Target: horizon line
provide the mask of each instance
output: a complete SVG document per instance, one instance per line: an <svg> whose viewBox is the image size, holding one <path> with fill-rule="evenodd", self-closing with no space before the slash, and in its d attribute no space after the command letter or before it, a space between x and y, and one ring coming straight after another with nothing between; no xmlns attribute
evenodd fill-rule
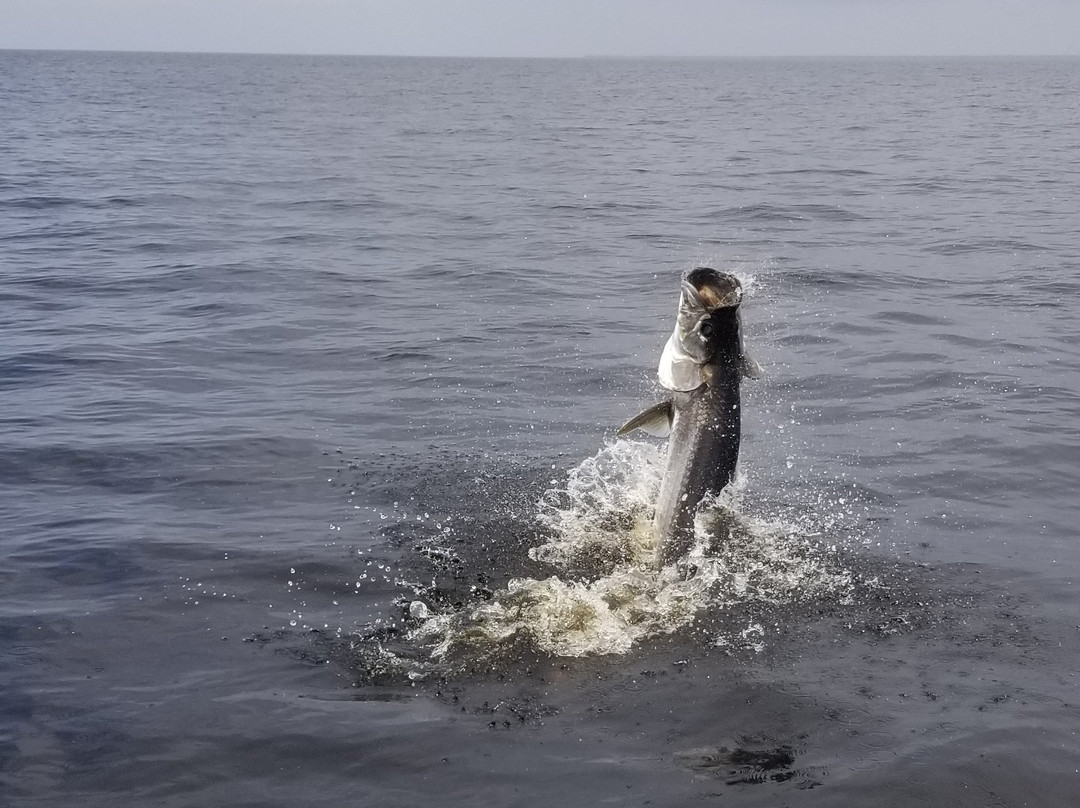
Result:
<svg viewBox="0 0 1080 808"><path fill-rule="evenodd" d="M1080 58L1080 53L978 53L974 52L954 53L907 53L901 52L876 54L860 53L772 53L750 54L596 54L562 55L504 55L392 53L358 53L242 50L233 51L176 49L160 50L147 50L131 48L52 48L0 46L0 52L83 53L116 53L158 55L278 56L325 58L441 59L502 60L570 60L593 61L616 60L695 61L720 60L812 59L1013 59L1044 58L1059 59Z"/></svg>

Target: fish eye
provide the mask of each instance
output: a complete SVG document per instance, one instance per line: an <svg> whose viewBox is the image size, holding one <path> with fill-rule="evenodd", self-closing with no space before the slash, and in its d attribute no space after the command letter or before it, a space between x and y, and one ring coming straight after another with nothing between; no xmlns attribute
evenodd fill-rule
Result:
<svg viewBox="0 0 1080 808"><path fill-rule="evenodd" d="M714 330L711 321L706 319L700 324L698 329L699 333L702 337L707 338L711 336Z"/></svg>

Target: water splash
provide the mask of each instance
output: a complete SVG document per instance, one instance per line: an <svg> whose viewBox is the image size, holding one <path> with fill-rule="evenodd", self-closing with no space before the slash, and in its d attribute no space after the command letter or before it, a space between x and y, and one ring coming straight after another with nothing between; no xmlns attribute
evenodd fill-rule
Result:
<svg viewBox="0 0 1080 808"><path fill-rule="evenodd" d="M433 660L488 657L525 642L537 651L564 656L623 654L645 638L676 632L692 624L703 610L722 610L745 604L779 605L825 597L843 602L852 598L856 578L839 563L834 549L822 543L810 519L795 521L741 512L740 501L746 479L740 478L719 497L704 505L696 523L695 542L686 560L658 569L651 525L651 511L664 469L664 449L653 444L619 439L578 465L539 499L536 517L547 532L548 540L530 550L530 557L554 568L548 578L515 578L486 602L455 612L425 616L411 632L411 639L430 647ZM760 641L748 635L764 633L759 627L743 629L736 637L715 637L716 646L760 647Z"/></svg>

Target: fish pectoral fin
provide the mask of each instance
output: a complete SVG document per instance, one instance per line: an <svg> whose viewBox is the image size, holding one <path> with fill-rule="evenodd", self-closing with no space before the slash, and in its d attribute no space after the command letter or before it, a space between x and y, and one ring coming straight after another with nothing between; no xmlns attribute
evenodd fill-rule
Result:
<svg viewBox="0 0 1080 808"><path fill-rule="evenodd" d="M744 351L741 356L740 361L740 372L742 377L750 379L759 379L765 374L760 364Z"/></svg>
<svg viewBox="0 0 1080 808"><path fill-rule="evenodd" d="M617 432L617 436L623 436L639 429L655 437L667 437L670 433L673 416L673 402L669 400L653 406L626 422Z"/></svg>
<svg viewBox="0 0 1080 808"><path fill-rule="evenodd" d="M757 379L762 377L764 373L759 363L752 358L746 350L744 342L741 321L741 316L739 322L738 347L739 353L739 369L742 377L750 379Z"/></svg>

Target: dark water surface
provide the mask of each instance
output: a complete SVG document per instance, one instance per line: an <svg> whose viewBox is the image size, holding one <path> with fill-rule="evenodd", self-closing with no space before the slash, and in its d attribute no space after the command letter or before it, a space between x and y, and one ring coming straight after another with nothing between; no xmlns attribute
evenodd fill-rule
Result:
<svg viewBox="0 0 1080 808"><path fill-rule="evenodd" d="M1080 545L1080 369L1076 317L1080 277L1080 64L1076 60L648 61L428 60L0 52L0 805L415 806L419 805L1068 806L1080 795ZM634 563L629 547L658 474L658 447L613 439L614 427L655 399L654 368L674 315L679 273L701 262L736 271L748 286L747 339L767 375L745 386L745 430L738 495L718 515L735 525L710 554L711 578L678 584Z"/></svg>

